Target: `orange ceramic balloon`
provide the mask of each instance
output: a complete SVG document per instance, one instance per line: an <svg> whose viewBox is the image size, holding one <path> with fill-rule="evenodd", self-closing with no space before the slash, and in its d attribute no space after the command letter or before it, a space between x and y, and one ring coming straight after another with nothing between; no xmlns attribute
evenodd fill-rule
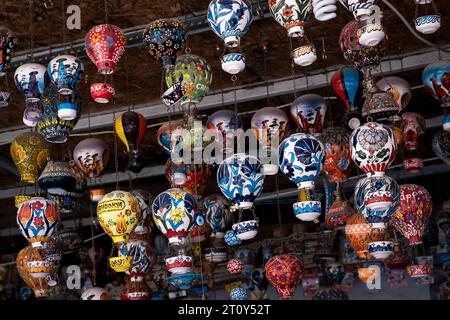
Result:
<svg viewBox="0 0 450 320"><path fill-rule="evenodd" d="M364 259L368 257L368 244L370 240L371 226L359 212L350 217L345 228L345 233L348 240L350 244L354 249L357 253L360 259Z"/></svg>

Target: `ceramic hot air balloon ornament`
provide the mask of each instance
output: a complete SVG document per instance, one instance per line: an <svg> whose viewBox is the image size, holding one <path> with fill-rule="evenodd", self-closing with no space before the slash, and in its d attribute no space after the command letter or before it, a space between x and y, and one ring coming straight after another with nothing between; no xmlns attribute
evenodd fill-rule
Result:
<svg viewBox="0 0 450 320"><path fill-rule="evenodd" d="M79 168L87 177L92 178L99 177L101 173L104 169L109 161L110 155L110 150L107 144L103 140L96 138L87 138L78 143L75 147L73 151L73 158L76 164Z"/></svg>
<svg viewBox="0 0 450 320"><path fill-rule="evenodd" d="M36 197L22 203L17 212L17 223L24 237L29 241L33 248L44 247L46 242L48 242L51 236L55 233L57 225L59 221L59 215L57 206L54 202L44 198Z"/></svg>
<svg viewBox="0 0 450 320"><path fill-rule="evenodd" d="M402 114L402 134L404 145L406 150L411 151L418 149L418 145L426 130L426 125L425 120L420 114L411 112L407 112Z"/></svg>
<svg viewBox="0 0 450 320"><path fill-rule="evenodd" d="M14 80L17 88L26 99L26 102L38 102L46 87L49 81L49 78L47 72L47 68L43 65L35 63L28 63L20 66L16 69L14 76Z"/></svg>
<svg viewBox="0 0 450 320"><path fill-rule="evenodd" d="M140 114L136 112L132 111L127 111L118 117L115 122L115 129L116 133L122 142L124 144L129 155L129 164L128 168L132 171L137 173L141 171L143 167L143 161L140 154L140 150L141 144L144 138L147 131L147 124L145 118Z"/></svg>
<svg viewBox="0 0 450 320"><path fill-rule="evenodd" d="M331 86L334 92L345 104L345 113L343 119L343 126L350 131L352 131L357 128L365 122L365 120L357 106L357 102L360 96L362 90L361 81L361 74L358 69L350 67L343 67L334 73L331 80Z"/></svg>
<svg viewBox="0 0 450 320"><path fill-rule="evenodd" d="M426 225L431 215L432 209L432 204L431 197L426 189L421 186L412 184L400 185L400 203L397 211L392 216L391 221L393 225L406 239L409 245L417 245L423 242L422 238L425 230Z"/></svg>
<svg viewBox="0 0 450 320"><path fill-rule="evenodd" d="M447 131L442 131L438 132L433 138L432 144L433 150L437 157L445 163L450 166L450 133Z"/></svg>
<svg viewBox="0 0 450 320"><path fill-rule="evenodd" d="M254 114L251 120L251 127L259 142L260 147L267 157L272 157L276 152L276 146L278 146L280 141L284 139L288 132L289 128L289 117L281 110L274 107L267 107L259 110ZM263 163L263 173L266 175L275 175L278 171L278 165L271 163Z"/></svg>
<svg viewBox="0 0 450 320"><path fill-rule="evenodd" d="M323 169L328 178L329 183L339 182L345 180L351 167L351 161L350 146L349 142L350 138L350 134L343 128L337 127L331 127L323 130L318 139L320 140L325 148L325 161Z"/></svg>
<svg viewBox="0 0 450 320"><path fill-rule="evenodd" d="M275 20L282 26L287 30L289 37L302 37L304 34L304 26L312 12L312 7L311 0L269 0L269 8Z"/></svg>
<svg viewBox="0 0 450 320"><path fill-rule="evenodd" d="M97 67L99 73L104 75L113 74L117 64L126 49L126 38L122 31L116 26L109 24L101 24L90 29L85 38L85 50L88 56Z"/></svg>
<svg viewBox="0 0 450 320"><path fill-rule="evenodd" d="M226 198L218 194L214 194L204 198L202 201L202 205L204 209L205 213L206 221L212 231L211 236L213 238L224 238L225 233L230 226L233 220L230 212L228 208L229 203Z"/></svg>
<svg viewBox="0 0 450 320"><path fill-rule="evenodd" d="M186 46L186 31L184 25L175 19L158 19L158 20L151 22L144 31L143 36L143 42L147 53L155 59L159 61L164 71L164 77L174 77L174 68L176 60L184 51ZM170 107L176 105L185 94L184 88L179 81L174 81L172 86L169 86L167 90L163 93L162 98L163 102Z"/></svg>
<svg viewBox="0 0 450 320"><path fill-rule="evenodd" d="M41 134L34 132L25 132L15 137L11 144L10 151L12 159L20 175L21 181L29 183L35 183L44 168L46 164L49 153L49 146Z"/></svg>
<svg viewBox="0 0 450 320"><path fill-rule="evenodd" d="M49 293L48 283L48 279L45 277L33 277L29 265L31 265L37 261L41 260L42 256L37 248L33 248L30 246L28 246L19 251L16 258L16 267L18 272L20 276L28 286L32 289L34 294L36 298L41 298L48 297ZM41 271L45 271L42 273L50 273L50 268L44 266Z"/></svg>
<svg viewBox="0 0 450 320"><path fill-rule="evenodd" d="M197 201L191 194L180 189L173 188L159 194L155 199L152 205L153 219L158 228L168 239L170 245L181 245L186 242L186 238L195 224L202 225L204 221L203 217L197 211Z"/></svg>
<svg viewBox="0 0 450 320"><path fill-rule="evenodd" d="M4 76L8 68L15 51L17 43L17 39L12 31L6 28L2 27L0 30L0 76Z"/></svg>
<svg viewBox="0 0 450 320"><path fill-rule="evenodd" d="M166 167L165 171L166 177L170 184L174 188L179 188L184 190L190 193L195 196L202 197L206 189L208 181L211 171L209 165L205 163L199 164L193 164L195 163L187 164L182 163L180 164L174 164L170 157L166 163Z"/></svg>
<svg viewBox="0 0 450 320"><path fill-rule="evenodd" d="M377 82L376 84L379 89L386 92L386 91L391 93L398 107L402 110L406 108L411 100L412 96L412 90L410 85L407 81L402 78L394 76L387 76L389 77L384 77Z"/></svg>
<svg viewBox="0 0 450 320"><path fill-rule="evenodd" d="M325 160L325 149L322 143L310 134L297 133L285 139L279 146L279 165L282 172L293 182L298 185L299 193L299 201L293 204L294 212L299 219L305 221L311 221L317 218L321 213L321 205L320 201L313 201L305 197L308 191L314 189L314 181L322 170Z"/></svg>
<svg viewBox="0 0 450 320"><path fill-rule="evenodd" d="M173 74L166 74L166 84L169 88L177 83L181 84L185 93L181 100L181 105L192 104L198 104L207 94L210 88L212 81L212 68L204 58L191 54L184 54L177 58L173 72Z"/></svg>
<svg viewBox="0 0 450 320"><path fill-rule="evenodd" d="M368 244L370 240L371 226L358 211L349 218L345 227L345 234L348 241L357 254L360 259L367 259L368 255Z"/></svg>
<svg viewBox="0 0 450 320"><path fill-rule="evenodd" d="M224 153L229 153L233 152L234 148L234 139L237 134L238 129L243 129L243 124L241 118L234 111L230 110L220 110L213 113L208 119L206 125L207 129L211 130L214 136L216 142Z"/></svg>
<svg viewBox="0 0 450 320"><path fill-rule="evenodd" d="M270 258L269 260L265 265L265 273L268 280L277 290L279 298L285 300L292 300L296 289L301 279L303 268L301 261L297 257L290 255L280 255Z"/></svg>
<svg viewBox="0 0 450 320"><path fill-rule="evenodd" d="M326 101L320 96L316 94L305 94L296 99L291 105L290 110L291 117L298 126L298 131L302 133L315 134L320 133L323 127L325 119L326 112L328 107Z"/></svg>
<svg viewBox="0 0 450 320"><path fill-rule="evenodd" d="M82 75L84 71L84 66L80 59L74 56L70 55L59 55L52 59L48 64L47 71L51 81L55 84L58 89L60 94L65 95L71 94L73 89L78 81Z"/></svg>
<svg viewBox="0 0 450 320"><path fill-rule="evenodd" d="M354 162L362 171L368 175L383 176L385 172L392 162L394 161L397 154L397 144L392 129L385 125L374 122L370 122L356 129L352 134L350 138L351 148L351 155Z"/></svg>

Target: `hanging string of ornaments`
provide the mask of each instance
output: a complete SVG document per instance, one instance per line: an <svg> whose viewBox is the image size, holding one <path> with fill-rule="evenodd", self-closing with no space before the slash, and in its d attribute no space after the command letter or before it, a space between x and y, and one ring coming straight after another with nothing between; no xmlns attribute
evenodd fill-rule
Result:
<svg viewBox="0 0 450 320"><path fill-rule="evenodd" d="M403 161L406 171L417 171L423 167L423 160L416 154L426 127L421 114L406 111L412 96L411 86L402 78L391 76L375 80L371 72L379 66L388 42L388 36L383 27L383 15L375 0L339 0L340 4L350 12L354 18L340 31L339 44L344 57L351 65L340 68L331 77L330 86L339 100L339 109L344 115L340 126L325 127L328 104L326 99L311 92L298 97L290 104L289 115L297 127L292 135L288 115L281 109L269 106L260 109L252 116L251 127L262 149L269 155L278 154L278 163L265 163L260 159L244 152L235 153L234 140L245 125L237 112L236 88L234 110L220 110L210 115L204 126L196 110L209 91L213 80L212 68L204 58L191 52L187 44L188 31L182 22L172 18L156 20L147 25L141 37L145 52L160 64L162 81L161 100L168 107L169 120L159 128L155 138L169 158L164 171L171 188L154 197L141 189L121 190L117 181L116 189L108 193L100 187L101 176L111 157L111 149L102 139L91 136L79 142L71 153L71 159L50 159L50 144L64 144L80 118L83 102L77 88L84 71L84 65L75 55L63 54L52 58L47 66L29 61L15 69L14 82L25 100L24 123L31 131L17 135L11 143L11 155L24 185L36 185L36 193L32 196L20 194L15 199L19 229L30 244L17 254L16 265L20 275L37 297L49 297L49 289L58 283L57 269L62 252L58 245L58 227L62 216L70 214L78 207L90 181L89 193L99 224L112 241L112 249L108 262L112 269L127 274L127 282L119 298L125 300L149 300L153 294L144 278L154 265L163 264L171 276L164 276L164 283L181 291L197 288L205 299L204 277L206 273L210 290L214 284L214 271L218 263L225 262L230 248L236 252L259 235L260 221L255 209L255 201L262 193L266 177L277 175L279 169L298 189L298 200L293 205L293 213L301 221L317 221L324 210L315 190L317 178L324 174L328 183L336 184L335 199L325 218L328 229L344 230L347 240L361 261L378 259L397 267L406 260L397 238L399 232L411 247L422 244L426 224L431 214L432 204L428 191L420 185L398 183L385 173L396 158L401 142L408 153ZM267 0L272 18L286 30L291 46L291 57L296 65L306 68L317 60L316 48L306 35L311 17L323 23L337 18L338 0ZM241 45L253 21L253 8L247 0L212 0L207 9L207 18L210 28L222 41L221 67L236 85L237 75L245 70L246 60ZM119 27L109 24L106 13L106 23L92 27L85 36L85 51L97 70L96 78L90 85L90 97L98 104L114 103L113 75L121 58L126 53L127 37ZM305 263L295 254L269 252L264 269L254 269L249 275L263 297L269 282L276 288L280 299L292 299L296 288L305 274ZM423 70L422 81L427 91L440 102L445 111L442 130L433 137L433 150L443 162L450 164L450 94L450 61L436 61ZM137 174L146 166L142 154L142 144L147 132L145 116L131 109L114 116L114 154L116 175L118 170L118 139L129 157L127 169ZM417 0L414 26L418 32L429 35L441 27L440 16L432 0ZM207 181L214 168L211 164L193 162L196 153L211 145L226 158L218 164L216 180L221 193L205 196ZM2 28L0 32L0 75L5 77L16 47L16 37L12 31ZM352 208L342 192L342 185L349 176L354 163L366 175L356 183ZM96 263L94 263L94 286L85 290L81 298L87 300L104 300L110 298L104 289L95 286ZM230 274L246 273L245 259L238 256L226 263ZM334 288L317 294L316 299L335 298L344 300L345 294ZM246 288L239 286L229 291L231 300L244 300L249 298ZM8 107L12 95L3 88L0 92L0 107ZM92 261L99 261L100 249L93 244L91 251ZM413 274L425 271L421 264L410 265L408 270ZM156 236L151 248L154 225L166 239ZM176 111L182 111L182 118L173 120L169 116ZM205 238L211 239L210 247L202 248ZM191 150L192 154L180 156L180 150ZM207 129L212 134L213 140L205 138ZM370 270L361 268L361 277ZM338 275L329 271L330 280Z"/></svg>

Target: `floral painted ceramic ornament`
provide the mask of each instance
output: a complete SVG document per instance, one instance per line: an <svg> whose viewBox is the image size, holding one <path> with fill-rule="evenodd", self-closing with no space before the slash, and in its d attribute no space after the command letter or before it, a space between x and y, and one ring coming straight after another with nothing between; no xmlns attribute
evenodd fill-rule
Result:
<svg viewBox="0 0 450 320"><path fill-rule="evenodd" d="M418 149L418 143L422 136L424 135L426 128L425 120L420 114L412 112L407 112L402 114L402 129L403 133L402 135L405 147L405 149L410 151Z"/></svg>
<svg viewBox="0 0 450 320"><path fill-rule="evenodd" d="M238 287L236 288L231 289L230 294L230 299L233 300L246 300L248 299L248 295L247 290L243 289L245 288Z"/></svg>
<svg viewBox="0 0 450 320"><path fill-rule="evenodd" d="M269 0L269 8L275 20L282 26L287 30L289 37L302 37L304 34L304 26L312 12L312 7L311 0Z"/></svg>
<svg viewBox="0 0 450 320"><path fill-rule="evenodd" d="M94 287L87 289L83 292L81 296L81 300L111 300L111 299L108 293L105 289L98 287Z"/></svg>
<svg viewBox="0 0 450 320"><path fill-rule="evenodd" d="M244 269L244 264L241 260L237 259L232 259L228 261L227 265L227 269L229 273L233 274L237 274L241 273Z"/></svg>
<svg viewBox="0 0 450 320"><path fill-rule="evenodd" d="M411 184L400 185L400 204L398 209L391 218L391 221L394 226L406 239L409 245L417 245L422 243L422 237L427 223L432 211L432 203L431 198L427 190L422 186Z"/></svg>
<svg viewBox="0 0 450 320"><path fill-rule="evenodd" d="M146 272L151 270L153 263L153 254L151 246L147 242L141 239L143 237L139 237L136 239L132 239L123 244L125 248L123 251L119 250L119 256L124 254L127 256L132 258L131 263L131 267L129 270L125 271L126 273L132 281L143 281L144 276Z"/></svg>
<svg viewBox="0 0 450 320"><path fill-rule="evenodd" d="M212 68L204 58L190 54L184 54L177 58L173 72L173 74L166 74L166 83L169 88L177 83L181 83L184 88L185 94L181 100L181 105L190 104L188 103L196 104L200 103L203 98L207 95L212 82Z"/></svg>
<svg viewBox="0 0 450 320"><path fill-rule="evenodd" d="M321 212L321 205L320 201L312 201L307 193L314 188L314 181L321 171L325 161L325 150L323 144L313 136L308 134L298 133L287 138L279 145L279 165L282 172L293 182L297 185L300 192L299 197L299 201L293 204L294 212L298 218L305 221L309 221L313 220L319 216Z"/></svg>
<svg viewBox="0 0 450 320"><path fill-rule="evenodd" d="M34 132L25 132L15 137L11 143L10 150L11 157L20 175L21 181L29 183L35 183L46 164L49 153L49 147L44 138L41 134Z"/></svg>
<svg viewBox="0 0 450 320"><path fill-rule="evenodd" d="M390 177L385 175L386 176L375 176L362 178L358 183L355 189L354 199L356 207L369 223L374 224L383 224L385 229L387 223L398 207L399 201L399 187L396 181Z"/></svg>
<svg viewBox="0 0 450 320"><path fill-rule="evenodd" d="M450 132L446 131L440 131L433 137L432 144L433 151L439 159L445 163L450 166Z"/></svg>
<svg viewBox="0 0 450 320"><path fill-rule="evenodd" d="M374 242L370 242L368 245L368 250L369 254L373 256L376 259L384 260L386 259L392 254L393 250L393 242L391 241L376 241Z"/></svg>
<svg viewBox="0 0 450 320"><path fill-rule="evenodd" d="M400 119L398 115L401 111L401 107L395 101L391 91L383 91L379 89L376 85L374 80L371 76L366 74L364 78L363 84L365 96L365 100L361 111L363 116L372 121L384 120L386 119L396 121Z"/></svg>
<svg viewBox="0 0 450 320"><path fill-rule="evenodd" d="M351 167L351 159L349 139L350 135L346 130L340 127L325 128L318 138L321 141L325 148L325 162L323 168L323 170L327 176L329 182L332 183L339 182L345 180Z"/></svg>
<svg viewBox="0 0 450 320"><path fill-rule="evenodd" d="M433 0L416 0L416 12L414 21L415 29L419 32L425 34L432 34L436 32L441 26L441 16L438 11L436 5ZM434 10L430 13L430 9Z"/></svg>
<svg viewBox="0 0 450 320"><path fill-rule="evenodd" d="M349 218L345 227L345 234L349 242L352 247L357 253L360 259L367 259L368 255L368 245L370 238L369 239L371 228L371 226L359 212L357 212Z"/></svg>
<svg viewBox="0 0 450 320"><path fill-rule="evenodd" d="M128 111L118 116L115 122L115 132L124 145L129 156L129 163L128 168L135 173L141 172L143 165L140 153L140 147L147 131L147 126L146 119L139 113L132 111Z"/></svg>
<svg viewBox="0 0 450 320"><path fill-rule="evenodd" d="M110 150L107 144L103 140L96 138L87 138L78 143L75 147L73 151L73 158L77 166L81 169L84 174L90 178L95 177L99 177L101 173L104 169L109 161L110 155Z"/></svg>
<svg viewBox="0 0 450 320"><path fill-rule="evenodd" d="M33 248L41 247L45 246L45 243L49 241L50 237L56 232L56 228L59 221L59 216L57 207L54 202L44 198L36 197L22 203L17 212L17 223L24 237L29 241Z"/></svg>
<svg viewBox="0 0 450 320"><path fill-rule="evenodd" d="M339 40L341 50L343 53L346 60L353 63L356 68L361 69L379 65L381 58L384 54L386 44L387 40L387 36L376 45L371 47L362 46L359 42L357 34L359 27L358 21L353 20L344 26L341 32Z"/></svg>
<svg viewBox="0 0 450 320"><path fill-rule="evenodd" d="M28 63L20 66L16 69L14 76L14 80L17 88L25 97L27 102L38 102L46 87L49 81L49 78L47 72L47 68L43 65L35 63Z"/></svg>
<svg viewBox="0 0 450 320"><path fill-rule="evenodd" d="M98 73L106 75L114 73L117 64L126 49L126 38L122 31L116 26L109 24L101 24L90 29L85 38L85 49L88 56L97 67Z"/></svg>
<svg viewBox="0 0 450 320"><path fill-rule="evenodd" d="M182 244L196 222L196 217L198 220L197 207L197 201L191 194L180 189L173 188L161 193L156 197L152 205L153 217L155 223L159 230L169 239L169 243L173 245Z"/></svg>
<svg viewBox="0 0 450 320"><path fill-rule="evenodd" d="M298 126L298 131L302 133L315 134L320 133L323 127L326 113L328 107L326 102L324 98L316 94L305 94L296 99L292 104L290 110L291 117Z"/></svg>
<svg viewBox="0 0 450 320"><path fill-rule="evenodd" d="M253 19L252 6L248 4L246 0L212 0L209 5L208 9L207 18L210 26L214 33L221 38L226 46L231 47L239 47L241 39L249 29Z"/></svg>
<svg viewBox="0 0 450 320"><path fill-rule="evenodd" d="M97 215L100 224L105 231L112 239L114 243L120 243L128 241L131 233L132 233L138 222L141 214L138 200L128 192L117 190L118 191L113 191L107 194L98 202L97 209Z"/></svg>
<svg viewBox="0 0 450 320"><path fill-rule="evenodd" d="M277 289L278 295L280 299L292 299L294 295L295 290L301 278L302 274L302 264L300 260L296 257L291 255L280 255L272 257L266 264L265 267L265 273L268 279L273 286Z"/></svg>
<svg viewBox="0 0 450 320"><path fill-rule="evenodd" d="M228 207L229 204L226 198L218 194L214 194L206 197L202 200L202 205L204 209L207 223L212 231L211 236L213 238L223 238L227 229L231 226L232 221L232 217Z"/></svg>
<svg viewBox="0 0 450 320"><path fill-rule="evenodd" d="M4 27L0 27L0 32L0 76L4 76L6 71L8 68L15 51L17 43L17 39L12 31Z"/></svg>
<svg viewBox="0 0 450 320"><path fill-rule="evenodd" d="M438 61L433 63L429 65L423 70L422 75L422 82L425 87L430 94L434 97L441 102L442 107L450 107L450 62L447 60L443 61Z"/></svg>
<svg viewBox="0 0 450 320"><path fill-rule="evenodd" d="M74 56L65 54L57 56L50 61L47 68L47 71L51 81L55 84L61 94L65 95L70 94L78 81L84 72L84 68L83 64L80 59ZM72 119L76 117L74 116Z"/></svg>
<svg viewBox="0 0 450 320"><path fill-rule="evenodd" d="M362 125L365 121L357 107L357 100L362 92L361 79L361 74L358 69L350 67L343 67L334 73L331 80L331 86L334 92L345 104L345 113L343 119L343 126L350 131L352 131Z"/></svg>
<svg viewBox="0 0 450 320"><path fill-rule="evenodd" d="M52 194L58 194L60 195L69 192L74 192L76 189L76 185L77 181L73 170L71 166L68 162L60 161L53 161L49 160L44 170L41 174L38 180L39 187L45 191Z"/></svg>
<svg viewBox="0 0 450 320"><path fill-rule="evenodd" d="M374 122L370 122L356 129L352 134L350 138L351 148L351 155L354 162L362 171L368 175L384 175L384 171L386 171L390 164L394 161L397 154L397 144L392 129L385 125Z"/></svg>
<svg viewBox="0 0 450 320"><path fill-rule="evenodd" d="M286 136L289 130L289 118L283 111L278 108L272 107L267 107L260 109L252 116L251 123L252 129L256 136L263 151L269 157L276 153L276 147ZM271 163L263 163L263 173L266 175L275 175L278 171L278 165Z"/></svg>
<svg viewBox="0 0 450 320"><path fill-rule="evenodd" d="M206 125L208 130L210 130L213 134L216 142L225 153L233 152L234 148L234 139L237 134L239 129L243 130L243 126L242 119L234 111L230 110L219 110L210 115L207 121Z"/></svg>
<svg viewBox="0 0 450 320"><path fill-rule="evenodd" d="M92 99L96 102L101 104L105 104L110 102L114 97L116 93L114 86L112 84L104 83L100 83L96 82L98 83L92 83L90 86L90 94Z"/></svg>
<svg viewBox="0 0 450 320"><path fill-rule="evenodd" d="M242 240L239 239L236 234L233 230L230 230L225 233L224 240L227 245L233 247L238 245L242 243Z"/></svg>
<svg viewBox="0 0 450 320"><path fill-rule="evenodd" d="M126 283L124 288L120 296L120 300L131 301L133 301L150 300L152 295L152 291L148 286L145 281L134 281L130 278Z"/></svg>
<svg viewBox="0 0 450 320"><path fill-rule="evenodd" d="M261 193L263 188L264 178L260 161L255 157L241 153L233 155L222 162L217 171L217 181L220 189L226 198L230 200L234 206L240 209L251 209L255 200Z"/></svg>
<svg viewBox="0 0 450 320"><path fill-rule="evenodd" d="M198 243L202 242L206 240L206 236L208 232L208 229L206 224L201 225L203 226L194 225L190 233L191 239L193 243Z"/></svg>
<svg viewBox="0 0 450 320"><path fill-rule="evenodd" d="M31 262L35 261L37 249L30 246L27 246L20 251L17 255L16 260L16 267L20 276L24 281L33 291L36 297L39 298L48 297L49 293L48 288L48 282L47 278L43 278L41 277L37 278L31 276L31 271L28 265Z"/></svg>
<svg viewBox="0 0 450 320"><path fill-rule="evenodd" d="M387 76L389 77L384 77L377 82L376 84L379 89L383 91L391 93L396 103L401 109L405 109L408 105L411 100L412 96L412 90L410 85L407 81L402 78L394 76Z"/></svg>

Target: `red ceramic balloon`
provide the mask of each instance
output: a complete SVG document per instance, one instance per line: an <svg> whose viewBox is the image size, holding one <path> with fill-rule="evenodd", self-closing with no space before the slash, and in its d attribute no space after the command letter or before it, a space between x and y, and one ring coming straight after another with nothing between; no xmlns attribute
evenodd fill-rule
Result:
<svg viewBox="0 0 450 320"><path fill-rule="evenodd" d="M273 257L269 259L265 266L265 273L267 278L271 283L277 290L280 299L292 299L296 288L298 285L302 275L302 263L297 257L289 255L279 255Z"/></svg>
<svg viewBox="0 0 450 320"><path fill-rule="evenodd" d="M126 48L126 39L121 29L116 26L109 24L101 24L90 29L85 38L85 49L88 56L97 67L100 74L110 74L114 73L116 65L121 57L124 53Z"/></svg>
<svg viewBox="0 0 450 320"><path fill-rule="evenodd" d="M423 243L422 239L428 219L430 218L432 211L432 204L431 197L426 189L422 186L411 184L400 185L400 203L398 209L391 218L391 221L393 225L406 239L409 245L417 245Z"/></svg>

